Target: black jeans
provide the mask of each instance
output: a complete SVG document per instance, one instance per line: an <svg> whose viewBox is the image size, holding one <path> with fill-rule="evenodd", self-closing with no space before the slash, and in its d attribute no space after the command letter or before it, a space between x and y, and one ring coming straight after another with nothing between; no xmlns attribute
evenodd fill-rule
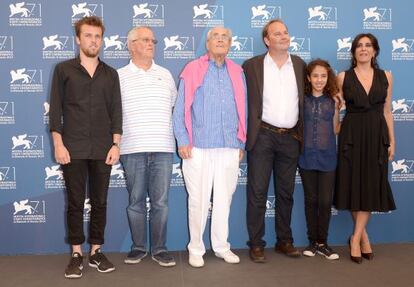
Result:
<svg viewBox="0 0 414 287"><path fill-rule="evenodd" d="M308 233L308 238L310 242L316 242L325 244L327 241L330 218L331 218L331 210L334 186L335 182L335 171L323 172L325 171L299 169L303 184L305 203L305 211Z"/></svg>
<svg viewBox="0 0 414 287"><path fill-rule="evenodd" d="M265 233L265 220L266 204L270 178L273 170L273 176L275 195L275 226L278 242L293 242L292 234L290 226L293 203L293 195L295 182L295 178L299 153L299 142L291 134L280 134L261 128L256 142L252 150L248 151L248 173L247 196L247 225L249 236L249 240L248 245L252 247L259 246L265 246L266 242L262 239Z"/></svg>
<svg viewBox="0 0 414 287"><path fill-rule="evenodd" d="M67 215L68 237L68 243L72 245L77 245L82 244L85 240L83 225L83 220L84 204L86 192L86 182L88 178L88 187L91 207L91 214L90 218L88 243L100 245L104 243L104 231L106 223L107 194L108 190L111 166L105 164L105 160L72 159L70 163L62 166L66 186L67 198Z"/></svg>

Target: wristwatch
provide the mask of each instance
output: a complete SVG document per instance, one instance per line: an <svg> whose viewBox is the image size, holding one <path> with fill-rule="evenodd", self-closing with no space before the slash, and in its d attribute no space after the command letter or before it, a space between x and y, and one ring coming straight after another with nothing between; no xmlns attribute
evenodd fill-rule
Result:
<svg viewBox="0 0 414 287"><path fill-rule="evenodd" d="M120 148L119 143L114 142L113 141L112 146L117 146L115 147Z"/></svg>

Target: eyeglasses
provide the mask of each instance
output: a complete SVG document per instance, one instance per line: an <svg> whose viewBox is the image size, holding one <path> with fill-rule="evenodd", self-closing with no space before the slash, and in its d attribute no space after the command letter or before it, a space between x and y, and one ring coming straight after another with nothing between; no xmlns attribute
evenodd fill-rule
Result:
<svg viewBox="0 0 414 287"><path fill-rule="evenodd" d="M158 40L149 38L139 38L131 40L131 42L135 42L135 41L139 40L145 43L146 44L150 43L150 42L155 45L158 43Z"/></svg>
<svg viewBox="0 0 414 287"><path fill-rule="evenodd" d="M226 35L221 35L215 34L211 36L210 39L217 40L227 41L231 39L230 36Z"/></svg>

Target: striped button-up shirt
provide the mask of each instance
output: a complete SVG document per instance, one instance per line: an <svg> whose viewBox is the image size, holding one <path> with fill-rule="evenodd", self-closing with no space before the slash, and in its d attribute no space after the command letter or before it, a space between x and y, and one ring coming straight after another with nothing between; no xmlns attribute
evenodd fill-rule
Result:
<svg viewBox="0 0 414 287"><path fill-rule="evenodd" d="M214 61L210 61L208 69L201 86L196 90L191 109L193 136L193 146L199 148L235 148L244 149L244 144L237 138L238 122L238 115L231 80L225 64L218 66ZM173 120L174 132L179 147L190 144L184 120L184 88L185 82L181 80L179 86L178 96L174 111Z"/></svg>

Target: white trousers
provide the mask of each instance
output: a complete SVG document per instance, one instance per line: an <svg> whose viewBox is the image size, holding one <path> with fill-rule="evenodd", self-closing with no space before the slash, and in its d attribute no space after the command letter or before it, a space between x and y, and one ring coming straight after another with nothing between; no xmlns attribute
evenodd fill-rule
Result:
<svg viewBox="0 0 414 287"><path fill-rule="evenodd" d="M238 174L239 170L239 149L226 148L206 149L192 148L192 158L183 160L182 169L186 186L188 193L188 205L189 221L190 241L188 245L188 249L191 254L198 255L203 255L205 252L205 246L203 240L203 236L210 207L212 207L211 220L211 242L213 251L222 253L230 250L230 245L228 241L228 221L232 197L237 185ZM212 204L210 202L212 191L214 189Z"/></svg>

